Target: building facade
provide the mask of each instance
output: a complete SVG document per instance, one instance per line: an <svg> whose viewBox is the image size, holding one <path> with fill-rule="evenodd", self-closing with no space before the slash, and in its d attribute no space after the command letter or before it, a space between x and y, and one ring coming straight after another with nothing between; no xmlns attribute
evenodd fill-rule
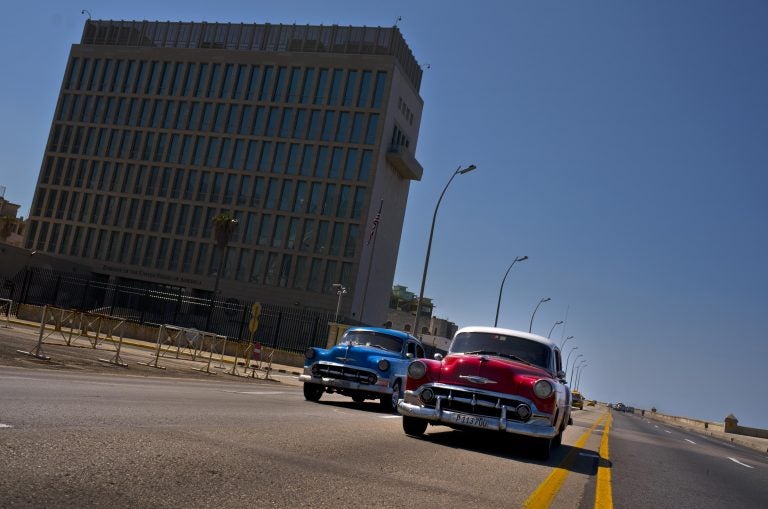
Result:
<svg viewBox="0 0 768 509"><path fill-rule="evenodd" d="M81 42L72 46L40 171L24 247L88 264L95 273L118 279L149 281L182 288L197 296L211 295L217 279L221 296L321 309L341 308L341 315L369 324L385 322L410 183L420 179L423 171L415 156L423 102L419 94L422 71L397 28L86 20ZM238 222L225 249L215 243L212 218L226 213ZM341 297L336 293L339 283L347 290Z"/></svg>

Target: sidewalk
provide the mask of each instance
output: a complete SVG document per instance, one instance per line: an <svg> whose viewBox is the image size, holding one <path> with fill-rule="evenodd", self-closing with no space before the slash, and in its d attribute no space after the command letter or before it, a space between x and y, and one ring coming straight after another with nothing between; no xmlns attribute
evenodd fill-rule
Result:
<svg viewBox="0 0 768 509"><path fill-rule="evenodd" d="M38 344L40 324L10 316L7 321L5 317L0 318L0 329L6 337L10 336L16 339L16 346L6 346L0 361L5 361L10 365L19 365L14 360L20 357L30 360L35 363L49 362L60 367L71 367L75 365L79 368L89 365L95 367L101 366L94 357L114 355L118 342L118 338L99 338L112 346L106 348L85 348L86 337L73 334L73 346L67 347L62 335L69 335L68 329L64 334L55 333L53 325L47 325L42 348L46 351L59 348L68 349L73 348L70 355L63 355L64 350L58 350L52 357L51 361L44 361L18 353L17 347L29 352ZM209 360L215 374L232 372L236 357L215 352L211 356L208 351L199 351L200 355L195 359L191 359L189 355L172 356L174 352L182 353L185 349L170 348L170 356L166 350L170 345L162 345L165 354L156 359L153 355L157 350L157 343L123 337L120 356L130 357L132 361L139 359L145 364L155 361L177 374L181 371L186 375L193 376L200 372L201 366L207 365ZM279 382L294 385L300 385L298 380L292 381L290 377L296 377L301 374L302 368L272 362L270 376L281 375ZM237 372L245 372L245 360L240 357L237 361ZM264 380L267 373L265 369L257 370L258 379ZM240 378L253 379L250 368L247 376L241 373ZM13 334L14 328L22 329L24 334ZM136 362L130 362L129 367L134 370ZM200 377L209 377L209 373L201 373ZM78 362L73 362L76 357Z"/></svg>

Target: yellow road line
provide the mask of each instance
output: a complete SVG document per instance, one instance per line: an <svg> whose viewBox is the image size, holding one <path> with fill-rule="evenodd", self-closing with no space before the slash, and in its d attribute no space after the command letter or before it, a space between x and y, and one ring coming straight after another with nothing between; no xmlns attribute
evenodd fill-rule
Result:
<svg viewBox="0 0 768 509"><path fill-rule="evenodd" d="M610 415L605 413L587 430L582 435L573 446L573 448L560 464L553 471L532 494L524 503L524 507L533 509L548 508L561 488L571 469L580 451L593 431Z"/></svg>
<svg viewBox="0 0 768 509"><path fill-rule="evenodd" d="M613 509L612 497L611 474L611 469L609 461L609 432L611 421L611 417L609 413L605 424L600 447L600 460L598 468L595 502L594 508L599 509Z"/></svg>

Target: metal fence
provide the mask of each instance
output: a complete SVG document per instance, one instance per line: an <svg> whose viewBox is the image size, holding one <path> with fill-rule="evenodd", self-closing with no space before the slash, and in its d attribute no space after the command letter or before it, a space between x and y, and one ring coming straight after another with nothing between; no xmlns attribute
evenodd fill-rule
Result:
<svg viewBox="0 0 768 509"><path fill-rule="evenodd" d="M249 324L253 302L229 298L208 299L192 297L179 290L174 292L163 286L147 284L115 284L98 277L86 277L53 271L27 268L11 279L3 280L0 286L0 297L12 299L14 315L20 304L47 305L83 311L107 314L140 324L154 325L171 324L226 336L232 340L247 341L251 339ZM326 346L329 323L334 320L334 313L261 303L259 325L253 339L269 347L290 352L302 352L309 346Z"/></svg>

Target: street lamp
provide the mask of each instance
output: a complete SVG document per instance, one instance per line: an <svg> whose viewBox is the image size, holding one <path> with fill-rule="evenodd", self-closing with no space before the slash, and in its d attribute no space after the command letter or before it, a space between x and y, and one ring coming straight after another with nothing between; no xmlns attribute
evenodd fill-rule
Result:
<svg viewBox="0 0 768 509"><path fill-rule="evenodd" d="M348 292L348 289L341 284L338 283L331 286L336 289L336 292L338 296L336 309L335 318L334 322L338 323L338 317L340 310L342 296Z"/></svg>
<svg viewBox="0 0 768 509"><path fill-rule="evenodd" d="M578 346L574 346L576 347L572 347L568 354L567 359L565 365L567 371L568 364L569 366L570 357L574 350L578 349Z"/></svg>
<svg viewBox="0 0 768 509"><path fill-rule="evenodd" d="M567 337L566 337L562 343L561 342L560 348L562 352L564 346L567 342L569 340L574 338L574 336L572 335Z"/></svg>
<svg viewBox="0 0 768 509"><path fill-rule="evenodd" d="M536 312L541 304L547 302L551 300L551 298L542 298L537 305L532 314L529 327L529 333L532 332L532 325Z"/></svg>
<svg viewBox="0 0 768 509"><path fill-rule="evenodd" d="M414 323L414 336L419 334L418 328L420 320L421 307L423 298L427 273L436 218L441 201L448 187L456 175L463 174L473 171L477 167L473 164L463 168L460 165L454 172L442 191L435 207L432 220L427 250L425 259L420 291L416 309L416 315Z"/></svg>
<svg viewBox="0 0 768 509"><path fill-rule="evenodd" d="M583 354L578 354L574 359L571 370L571 375L568 382L572 384L574 378L573 373L574 370L575 372L576 366L576 362L577 362L579 358L583 356ZM566 367L567 369L567 364Z"/></svg>
<svg viewBox="0 0 768 509"><path fill-rule="evenodd" d="M588 364L584 364L583 366L580 366L576 383L576 390L578 390L580 382L581 375L583 371L587 366L588 368Z"/></svg>
<svg viewBox="0 0 768 509"><path fill-rule="evenodd" d="M565 323L562 321L556 321L552 327L547 337L550 338L553 331L556 326Z"/></svg>
<svg viewBox="0 0 768 509"><path fill-rule="evenodd" d="M498 318L501 299L502 296L502 292L506 278L514 264L519 261L523 261L528 259L528 256L524 256L520 257L516 257L511 264L507 270L503 278L501 283L497 305L496 314L494 323L494 327L496 327L498 322Z"/></svg>

